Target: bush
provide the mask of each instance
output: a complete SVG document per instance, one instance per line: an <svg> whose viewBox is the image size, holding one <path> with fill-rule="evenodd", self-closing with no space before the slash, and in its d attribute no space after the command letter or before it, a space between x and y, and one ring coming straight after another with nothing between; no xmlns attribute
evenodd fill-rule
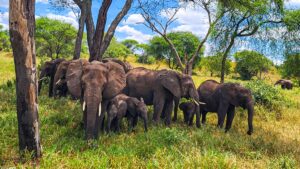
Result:
<svg viewBox="0 0 300 169"><path fill-rule="evenodd" d="M252 91L252 95L254 96L255 102L264 106L268 108L269 109L275 110L279 110L280 106L284 101L285 100L283 96L278 89L268 84L261 80L255 80L247 83L245 86Z"/></svg>
<svg viewBox="0 0 300 169"><path fill-rule="evenodd" d="M156 62L156 58L153 56L146 56L140 55L142 56L139 56L137 61L140 63L147 64L154 64Z"/></svg>

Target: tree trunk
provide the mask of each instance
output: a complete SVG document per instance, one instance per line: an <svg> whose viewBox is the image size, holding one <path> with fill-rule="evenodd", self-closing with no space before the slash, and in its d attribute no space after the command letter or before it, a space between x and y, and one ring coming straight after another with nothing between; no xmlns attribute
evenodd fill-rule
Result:
<svg viewBox="0 0 300 169"><path fill-rule="evenodd" d="M87 39L89 51L90 55L92 52L92 48L94 32L95 32L94 24L92 14L91 5L92 7L92 2L91 0L87 0L86 3L86 11L87 9L86 14L87 16L86 17L85 24L86 22L87 35Z"/></svg>
<svg viewBox="0 0 300 169"><path fill-rule="evenodd" d="M232 35L230 43L226 49L223 55L222 59L221 72L221 76L220 83L224 83L225 73L226 60L228 56L228 54L232 47L234 43L235 35L236 34Z"/></svg>
<svg viewBox="0 0 300 169"><path fill-rule="evenodd" d="M193 66L193 62L187 62L185 66L184 72L181 73L186 74L192 76Z"/></svg>
<svg viewBox="0 0 300 169"><path fill-rule="evenodd" d="M112 0L103 0L102 4L99 10L98 18L96 28L96 30L93 36L93 42L91 51L89 61L97 60L98 56L99 57L101 45L102 45L104 34L105 24L106 26L107 14L108 10L112 2Z"/></svg>
<svg viewBox="0 0 300 169"><path fill-rule="evenodd" d="M73 60L81 58L80 57L81 48L82 44L82 41L84 29L84 24L86 19L87 13L86 3L79 3L81 4L77 4L80 8L81 14L80 12L79 26L76 39L74 53Z"/></svg>
<svg viewBox="0 0 300 169"><path fill-rule="evenodd" d="M36 65L35 44L34 40L35 22L35 0L10 0L9 7L9 29L11 44L13 51L15 67L16 77L17 112L18 123L19 145L20 151L24 153L24 150L34 151L34 157L41 157L40 137L39 132L38 106L37 101L37 90Z"/></svg>

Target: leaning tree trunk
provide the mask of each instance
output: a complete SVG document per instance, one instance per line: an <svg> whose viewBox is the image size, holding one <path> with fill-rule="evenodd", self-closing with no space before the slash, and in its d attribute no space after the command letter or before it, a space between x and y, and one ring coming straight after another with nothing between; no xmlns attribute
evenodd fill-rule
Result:
<svg viewBox="0 0 300 169"><path fill-rule="evenodd" d="M223 55L221 65L221 76L220 83L224 83L225 74L226 62L228 55L228 54L232 47L234 43L234 39L236 35L233 35L231 38L230 42Z"/></svg>
<svg viewBox="0 0 300 169"><path fill-rule="evenodd" d="M80 3L82 4L78 4L78 7L79 5L81 10L79 22L79 26L76 39L74 53L73 60L81 58L80 57L81 48L82 44L82 41L84 29L84 25L86 18L87 14L87 10L86 5L85 3Z"/></svg>
<svg viewBox="0 0 300 169"><path fill-rule="evenodd" d="M13 51L15 67L16 77L17 112L18 126L19 142L19 146L21 153L25 150L34 151L34 157L41 157L40 137L39 132L38 106L37 101L37 88L36 65L35 44L34 40L35 22L35 0L10 0L9 7L9 29L11 44Z"/></svg>
<svg viewBox="0 0 300 169"><path fill-rule="evenodd" d="M87 14L85 22L86 23L87 35L87 39L89 51L90 55L92 52L92 48L94 32L95 32L94 24L92 14L91 5L92 7L92 2L91 0L87 0L86 3L86 10Z"/></svg>

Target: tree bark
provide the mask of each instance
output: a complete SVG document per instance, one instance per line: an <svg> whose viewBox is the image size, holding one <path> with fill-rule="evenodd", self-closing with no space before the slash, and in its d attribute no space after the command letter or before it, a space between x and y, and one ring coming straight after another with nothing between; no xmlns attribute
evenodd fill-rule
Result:
<svg viewBox="0 0 300 169"><path fill-rule="evenodd" d="M9 7L9 29L11 44L13 51L15 67L16 79L17 110L18 125L19 143L20 152L22 153L25 150L33 151L35 157L40 157L41 155L39 128L38 108L37 99L37 88L36 65L35 44L34 40L35 24L35 0L10 0Z"/></svg>
<svg viewBox="0 0 300 169"><path fill-rule="evenodd" d="M226 49L223 55L222 59L221 72L221 76L220 83L224 83L225 73L226 60L228 56L228 54L230 51L234 43L235 39L235 37L236 33L233 35L232 35L230 43Z"/></svg>
<svg viewBox="0 0 300 169"><path fill-rule="evenodd" d="M101 47L100 46L100 51L98 57L97 55L97 60L101 60L104 53L108 47L112 38L113 38L115 30L119 23L127 13L131 7L132 1L134 0L126 0L126 1L122 9L118 14L111 24L106 34Z"/></svg>
<svg viewBox="0 0 300 169"><path fill-rule="evenodd" d="M103 41L104 31L106 23L107 17L107 13L110 6L112 2L112 0L103 0L102 4L99 10L98 19L97 21L96 30L93 36L93 42L91 51L89 61L97 60L98 56L99 58L100 50L101 46Z"/></svg>
<svg viewBox="0 0 300 169"><path fill-rule="evenodd" d="M81 48L82 44L82 41L84 29L84 24L86 19L87 13L86 3L84 2L82 2L78 1L80 2L75 1L75 2L79 7L81 12L80 13L79 26L76 39L74 53L73 60L81 58L80 57Z"/></svg>
<svg viewBox="0 0 300 169"><path fill-rule="evenodd" d="M91 0L87 0L86 3L87 3L86 5L86 9L87 11L86 12L87 14L85 22L86 23L87 35L87 39L89 51L90 55L92 52L92 48L94 33L95 31L94 24L93 20L91 6L92 8L92 2Z"/></svg>

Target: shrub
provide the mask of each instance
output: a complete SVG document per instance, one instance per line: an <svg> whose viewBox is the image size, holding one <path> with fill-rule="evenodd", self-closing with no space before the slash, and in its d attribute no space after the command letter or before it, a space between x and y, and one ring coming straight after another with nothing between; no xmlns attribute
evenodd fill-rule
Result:
<svg viewBox="0 0 300 169"><path fill-rule="evenodd" d="M283 96L278 89L268 84L261 80L253 80L255 81L251 81L246 84L246 88L250 89L252 92L252 96L253 94L256 103L263 105L268 108L271 109L279 109L280 106L283 102L285 100Z"/></svg>

